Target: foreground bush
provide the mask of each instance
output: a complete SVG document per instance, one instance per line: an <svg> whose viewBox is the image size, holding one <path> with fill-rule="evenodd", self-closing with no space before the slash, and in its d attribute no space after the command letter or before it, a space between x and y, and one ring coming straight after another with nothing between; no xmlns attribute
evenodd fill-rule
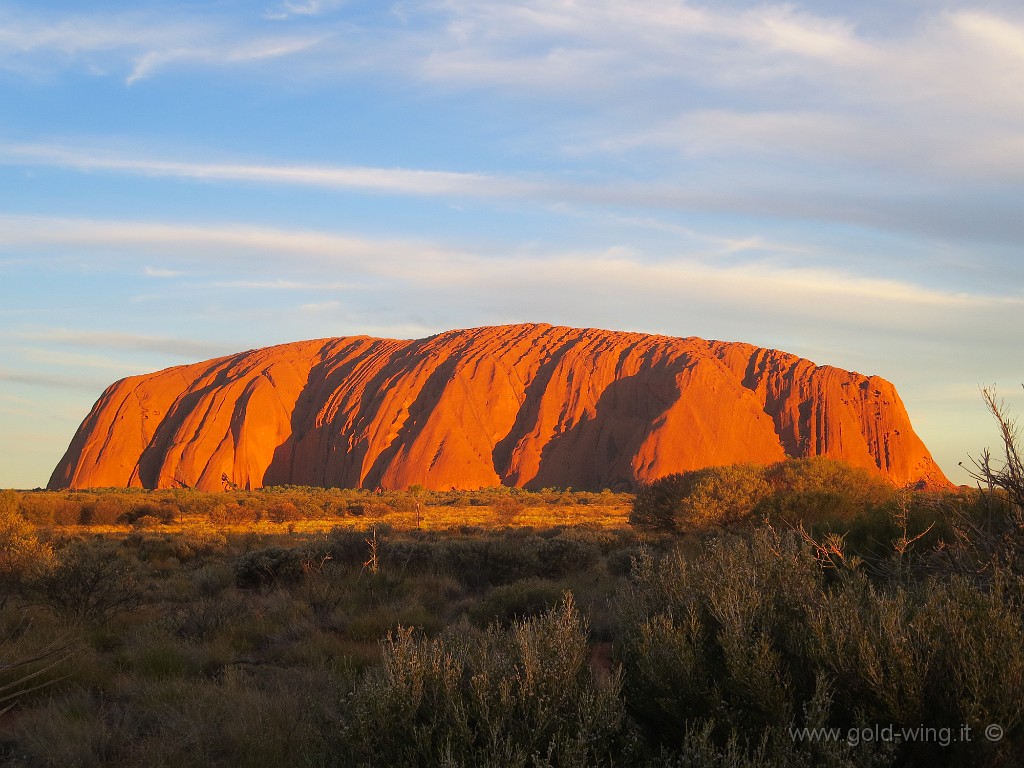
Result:
<svg viewBox="0 0 1024 768"><path fill-rule="evenodd" d="M858 569L824 570L814 548L796 534L760 528L747 535L721 536L692 562L677 553L659 561L643 556L619 599L616 656L623 666L626 707L653 747L679 753L692 749L694 734L700 734L704 744L720 751L745 745L744 755L752 759L759 747L781 765L1014 765L1024 758L1024 666L1024 582L1005 571L990 590L962 578L903 580L874 585ZM934 729L932 737L861 742L856 735L877 726L911 734L923 726ZM994 723L1002 730L1000 740L985 739L983 730ZM834 729L832 737L807 735L821 728ZM976 736L969 742L960 738L966 725Z"/></svg>
<svg viewBox="0 0 1024 768"><path fill-rule="evenodd" d="M567 595L561 605L537 618L519 620L506 630L493 625L483 633L452 634L432 641L407 628L385 640L383 666L366 677L354 694L348 721L342 724L344 748L353 750L359 765L425 766L429 765L520 766L610 766L613 754L620 753L625 726L617 676L597 676L588 665L587 625Z"/></svg>

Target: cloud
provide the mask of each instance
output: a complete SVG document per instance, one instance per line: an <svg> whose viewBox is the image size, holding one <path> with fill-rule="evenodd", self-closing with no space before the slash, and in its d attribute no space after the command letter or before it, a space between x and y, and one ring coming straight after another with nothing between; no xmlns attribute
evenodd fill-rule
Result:
<svg viewBox="0 0 1024 768"><path fill-rule="evenodd" d="M571 152L589 147L593 156L651 150L638 158L684 174L702 156L765 177L780 167L802 167L805 177L832 170L873 175L875 185L911 187L922 180L932 184L1024 182L1024 17L971 9L923 12L884 34L859 25L855 6L843 17L781 4L706 7L673 0L608 1L589 3L511 3L461 0L448 3L443 39L415 63L426 81L452 86L499 88L533 100L558 99L563 103L588 103L575 133L566 143ZM594 120L594 109L607 119Z"/></svg>
<svg viewBox="0 0 1024 768"><path fill-rule="evenodd" d="M343 270L347 278L330 287L339 291L363 290L368 286L461 293L476 292L491 293L490 285L528 293L533 285L568 291L618 288L639 296L647 293L699 297L701 301L720 300L735 306L750 301L783 309L799 299L802 307L826 311L843 308L856 315L867 308L882 315L895 306L933 310L1022 304L1024 299L1014 294L1000 295L944 290L848 269L814 266L815 254L783 254L769 253L757 258L754 250L743 263L719 263L701 251L655 254L621 248L586 251L483 251L449 247L432 241L369 237L331 232L236 225L203 225L0 216L0 238L23 249L71 245L79 250L93 246L132 262L141 255L160 253L173 267L192 272L201 264L211 285L241 290L266 289L304 290L327 287L318 280L324 269ZM189 342L143 336L46 330L49 340L127 348L152 348L187 353ZM247 277L224 279L242 264L246 265Z"/></svg>
<svg viewBox="0 0 1024 768"><path fill-rule="evenodd" d="M305 0L301 2L284 2L275 9L266 13L264 17L274 20L283 20L297 16L304 17L317 16L334 10L347 4L348 0Z"/></svg>
<svg viewBox="0 0 1024 768"><path fill-rule="evenodd" d="M148 266L144 268L143 273L148 277L152 277L162 279L166 279L178 277L185 275L186 273L179 270L173 270L158 268Z"/></svg>
<svg viewBox="0 0 1024 768"><path fill-rule="evenodd" d="M340 301L327 301L325 302L304 303L300 307L301 311L309 313L315 313L330 312L341 307Z"/></svg>
<svg viewBox="0 0 1024 768"><path fill-rule="evenodd" d="M526 197L542 191L542 184L509 177L482 174L412 169L348 166L308 166L193 162L134 156L41 144L0 144L0 162L73 168L84 171L108 171L155 177L185 178L201 181L221 181L292 185L422 196L495 197Z"/></svg>
<svg viewBox="0 0 1024 768"><path fill-rule="evenodd" d="M106 386L110 382L90 381L76 376L39 374L34 372L29 373L0 368L0 381L12 384L22 384L34 387L49 387L62 389L75 390L94 393Z"/></svg>
<svg viewBox="0 0 1024 768"><path fill-rule="evenodd" d="M82 69L92 74L119 73L129 86L172 64L196 64L211 67L232 66L291 56L313 49L327 38L323 31L287 36L265 34L256 27L242 23L242 19L210 14L187 14L180 11L139 11L120 13L62 13L50 11L16 13L0 9L0 68L33 75L57 72L67 68Z"/></svg>
<svg viewBox="0 0 1024 768"><path fill-rule="evenodd" d="M856 37L852 23L845 19L813 15L786 4L715 10L676 0L606 0L584 4L535 1L511 4L494 0L455 0L444 4L447 15L443 38L424 61L423 75L433 79L459 79L505 85L526 83L545 90L571 87L584 94L592 90L587 83L599 83L604 87L659 78L671 81L711 79L735 83L738 75L752 76L758 81L794 72L783 57L792 57L815 66L846 63L870 57L872 49Z"/></svg>
<svg viewBox="0 0 1024 768"><path fill-rule="evenodd" d="M562 160L596 169L586 184L567 174L529 175L400 168L181 160L42 143L0 146L3 162L213 182L277 185L438 198L507 199L531 203L716 211L799 221L814 219L930 236L1019 242L1024 224L1002 186L1024 183L1024 19L1004 9L999 13L968 7L889 11L901 21L882 31L861 21L868 12L849 5L842 16L832 6L740 3L701 5L675 0L596 0L586 3L415 0L401 4L401 17L385 11L319 18L293 35L273 35L240 13L159 19L141 14L112 17L109 30L95 17L19 16L6 56L59 49L76 61L83 51L118 51L134 82L163 66L189 62L206 68L285 57L327 89L336 86L357 67L364 77L401 78L424 89L424 99L472 89L553 115L540 132L520 138L550 165ZM330 9L322 3L291 2L278 8L300 20ZM627 162L636 170L633 182L600 177ZM337 36L345 45L321 45Z"/></svg>
<svg viewBox="0 0 1024 768"><path fill-rule="evenodd" d="M126 80L126 84L131 85L150 76L158 70L172 64L236 65L289 56L315 47L326 40L324 36L295 38L265 38L227 46L214 44L202 47L170 47L147 51L136 59L134 66Z"/></svg>
<svg viewBox="0 0 1024 768"><path fill-rule="evenodd" d="M88 331L59 328L46 328L10 333L11 337L30 341L45 342L73 348L106 349L153 352L184 358L209 357L226 354L232 351L217 343L201 340L149 335L112 331ZM123 362L101 361L103 367L123 367ZM95 363L97 359L81 357L85 365Z"/></svg>
<svg viewBox="0 0 1024 768"><path fill-rule="evenodd" d="M837 162L840 156L882 159L876 146L895 142L879 127L873 143L870 129L823 113L748 114L721 110L697 112L637 135L602 142L601 152L620 152L645 146L670 146L682 154L713 155L725 160L707 174L692 168L686 179L629 181L596 178L584 182L534 174L527 177L434 170L345 166L308 166L185 161L55 145L0 143L0 164L26 164L211 182L295 186L432 198L514 200L530 206L540 205L565 213L565 206L665 210L687 213L699 210L794 220L814 219L945 238L978 239L1016 244L1024 234L1024 222L1016 206L966 188L888 183L855 172L844 175L842 186L793 168L792 154ZM915 154L922 164L941 170L955 165L968 166L973 156L968 149L944 159L924 139ZM1012 174L1019 151L1004 159L995 145L978 150L987 154L994 173ZM749 157L753 153L790 169L763 175L750 172ZM909 160L896 157L889 165L894 167ZM966 172L976 176L981 165ZM898 153L898 147L890 147L888 154Z"/></svg>
<svg viewBox="0 0 1024 768"><path fill-rule="evenodd" d="M348 290L358 287L355 282L327 281L301 281L281 279L273 280L233 280L217 281L211 284L217 287L244 289L278 291L331 291Z"/></svg>

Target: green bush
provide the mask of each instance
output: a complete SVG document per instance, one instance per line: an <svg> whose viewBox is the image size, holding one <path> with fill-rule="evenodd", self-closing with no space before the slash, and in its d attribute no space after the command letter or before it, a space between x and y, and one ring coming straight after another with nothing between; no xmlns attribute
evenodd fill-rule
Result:
<svg viewBox="0 0 1024 768"><path fill-rule="evenodd" d="M594 565L600 559L600 551L598 547L582 537L566 534L541 540L537 548L537 556L540 575L549 578L561 578L569 574L584 571Z"/></svg>
<svg viewBox="0 0 1024 768"><path fill-rule="evenodd" d="M642 485L636 490L629 518L630 524L639 529L659 531L674 531L676 527L676 510L681 499L689 492L690 482L684 473L674 473Z"/></svg>
<svg viewBox="0 0 1024 768"><path fill-rule="evenodd" d="M436 553L437 570L442 573L448 573L472 590L482 592L489 587L513 582L520 579L538 575L540 571L536 542L512 537L488 537L484 538L461 538L448 540L440 543Z"/></svg>
<svg viewBox="0 0 1024 768"><path fill-rule="evenodd" d="M258 588L296 582L304 573L304 558L297 547L272 546L242 554L233 563L236 586L245 589Z"/></svg>
<svg viewBox="0 0 1024 768"><path fill-rule="evenodd" d="M673 530L681 531L733 525L745 521L772 491L766 479L766 468L758 465L738 464L718 467L710 467L683 473L669 475L638 488L630 516L630 523L639 528L668 531Z"/></svg>
<svg viewBox="0 0 1024 768"><path fill-rule="evenodd" d="M515 620L538 615L556 606L562 600L564 589L556 583L545 579L529 578L493 588L482 600L470 609L469 616L473 623L482 627L495 623L506 626Z"/></svg>
<svg viewBox="0 0 1024 768"><path fill-rule="evenodd" d="M897 500L897 489L878 473L824 457L786 460L767 467L745 464L706 468L667 476L640 487L634 498L630 521L636 528L665 531L705 530L767 517L791 525L803 524L812 528L846 526L875 509L893 507Z"/></svg>
<svg viewBox="0 0 1024 768"><path fill-rule="evenodd" d="M119 513L115 519L117 523L134 525L144 518L149 518L157 524L169 525L174 523L178 515L178 510L173 506L167 503L159 504L146 503L133 506L129 510Z"/></svg>
<svg viewBox="0 0 1024 768"><path fill-rule="evenodd" d="M788 460L772 466L766 474L773 493L762 502L759 510L763 515L792 524L803 523L811 528L819 523L848 524L871 510L894 503L897 491L894 485L878 473L837 460L821 457Z"/></svg>

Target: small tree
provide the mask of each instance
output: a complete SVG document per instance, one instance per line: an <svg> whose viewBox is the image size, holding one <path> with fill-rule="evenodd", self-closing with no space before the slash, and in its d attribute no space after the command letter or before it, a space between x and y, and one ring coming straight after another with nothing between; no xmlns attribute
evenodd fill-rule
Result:
<svg viewBox="0 0 1024 768"><path fill-rule="evenodd" d="M1016 508L1018 513L1024 511L1024 464L1021 457L1020 430L1015 418L1010 417L1005 401L997 397L995 387L984 387L981 393L988 409L997 421L1003 449L1003 456L1001 460L993 458L988 448L983 450L978 460L971 459L974 469L968 469L970 476L989 491L995 488L1001 489Z"/></svg>
<svg viewBox="0 0 1024 768"><path fill-rule="evenodd" d="M638 528L662 531L671 531L675 529L675 512L679 502L689 489L689 480L686 473L673 473L641 485L635 494L629 518L630 524Z"/></svg>
<svg viewBox="0 0 1024 768"><path fill-rule="evenodd" d="M96 625L109 621L115 615L133 610L141 604L143 594L142 571L138 564L128 558L117 545L109 542L72 540L60 548L55 557L56 563L34 579L31 588L39 601L50 606L58 613L73 621Z"/></svg>
<svg viewBox="0 0 1024 768"><path fill-rule="evenodd" d="M990 450L985 448L978 459L970 459L974 469L965 467L970 475L978 484L984 499L987 515L960 514L955 521L957 545L952 552L960 568L975 572L992 572L993 565L1007 565L1016 573L1024 573L1024 564L1019 557L1024 548L1024 464L1021 457L1020 432L1016 420L1009 415L1005 401L997 397L994 386L981 389L986 406L998 423L1003 458L995 459Z"/></svg>
<svg viewBox="0 0 1024 768"><path fill-rule="evenodd" d="M525 506L521 500L515 495L510 494L498 497L492 504L492 508L496 522L500 525L506 527L512 526L515 520L523 511Z"/></svg>

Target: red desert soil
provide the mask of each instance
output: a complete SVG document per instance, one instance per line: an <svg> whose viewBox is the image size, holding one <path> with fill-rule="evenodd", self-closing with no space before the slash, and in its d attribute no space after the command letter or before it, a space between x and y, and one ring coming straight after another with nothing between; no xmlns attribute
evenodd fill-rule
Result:
<svg viewBox="0 0 1024 768"><path fill-rule="evenodd" d="M114 486L224 488L226 480L246 489L275 484L400 488L416 483L431 489L474 488L503 484L527 487L625 488L669 473L738 462L771 463L786 457L827 456L876 470L898 484L949 484L914 430L894 386L884 379L816 364L787 353L744 344L544 325L515 325L451 331L418 341L349 337L291 343L120 380L106 389L79 429L48 484L50 488Z"/></svg>

